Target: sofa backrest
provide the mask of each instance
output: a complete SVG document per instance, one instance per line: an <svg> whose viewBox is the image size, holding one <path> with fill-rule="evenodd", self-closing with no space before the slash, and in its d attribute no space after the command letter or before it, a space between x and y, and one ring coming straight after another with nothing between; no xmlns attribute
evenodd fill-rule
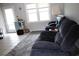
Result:
<svg viewBox="0 0 79 59"><path fill-rule="evenodd" d="M59 31L62 37L64 38L64 37L71 27L73 25L78 24L76 22L68 19L64 19L62 23L61 24L60 29L59 27Z"/></svg>
<svg viewBox="0 0 79 59"><path fill-rule="evenodd" d="M69 31L63 39L63 40L60 46L62 47L60 48L64 51L70 51L68 52L76 50L75 49L75 43L79 37L79 25L75 24L77 25L73 25L70 29Z"/></svg>
<svg viewBox="0 0 79 59"><path fill-rule="evenodd" d="M62 21L60 28L59 26L59 31L56 35L55 38L55 42L59 44L60 45L63 40L63 39L69 30L70 30L71 26L77 24L77 23L73 21L68 19L64 19L63 22Z"/></svg>

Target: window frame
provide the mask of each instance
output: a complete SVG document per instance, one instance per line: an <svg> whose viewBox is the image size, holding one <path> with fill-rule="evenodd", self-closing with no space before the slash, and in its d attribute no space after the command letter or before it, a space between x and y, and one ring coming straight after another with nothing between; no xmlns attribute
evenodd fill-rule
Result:
<svg viewBox="0 0 79 59"><path fill-rule="evenodd" d="M37 22L41 22L50 21L51 19L51 14L52 16L51 11L50 4L48 3L49 6L47 7L43 7L39 8L38 5L38 3L34 3L36 4L36 8L27 9L26 6L28 4L25 4L25 8L27 20L27 22L32 23ZM49 12L49 20L42 20L44 21L40 20L40 14L39 9L45 9L43 8L48 8L49 10L48 14ZM29 20L29 16L27 10L33 10L31 9L36 9L37 13L37 19L38 17L37 21L32 22L30 21ZM29 4L31 4L30 2Z"/></svg>

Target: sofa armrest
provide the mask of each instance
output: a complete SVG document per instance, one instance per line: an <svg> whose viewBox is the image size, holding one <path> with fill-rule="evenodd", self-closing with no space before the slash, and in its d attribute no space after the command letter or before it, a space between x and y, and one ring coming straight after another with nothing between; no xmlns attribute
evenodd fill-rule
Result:
<svg viewBox="0 0 79 59"><path fill-rule="evenodd" d="M47 24L49 25L52 24L56 24L56 21L51 21Z"/></svg>
<svg viewBox="0 0 79 59"><path fill-rule="evenodd" d="M42 31L39 37L41 42L42 41L47 41L54 42L55 36L57 32L49 31L43 31L43 33Z"/></svg>
<svg viewBox="0 0 79 59"><path fill-rule="evenodd" d="M50 49L53 50L51 49L59 50L60 48L60 47L57 43L45 41L36 41L32 48L33 49Z"/></svg>

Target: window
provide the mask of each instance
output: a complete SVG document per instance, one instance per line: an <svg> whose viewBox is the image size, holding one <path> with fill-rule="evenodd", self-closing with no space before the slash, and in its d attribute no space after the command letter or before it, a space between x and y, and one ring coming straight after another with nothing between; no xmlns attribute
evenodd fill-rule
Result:
<svg viewBox="0 0 79 59"><path fill-rule="evenodd" d="M44 4L40 3L36 4L38 3L34 4L28 4L26 5L26 9L27 15L29 20L27 21L32 22L41 21L45 21L50 20L49 11L49 4L46 4L42 3Z"/></svg>

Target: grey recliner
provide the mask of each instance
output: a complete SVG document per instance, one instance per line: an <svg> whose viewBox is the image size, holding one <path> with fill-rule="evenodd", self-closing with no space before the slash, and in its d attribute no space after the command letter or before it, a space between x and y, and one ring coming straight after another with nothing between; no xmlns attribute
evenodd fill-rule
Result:
<svg viewBox="0 0 79 59"><path fill-rule="evenodd" d="M40 35L38 39L35 43L32 48L31 54L29 55L34 56L63 56L64 55L65 56L70 55L74 55L74 52L76 48L75 43L78 38L79 38L78 34L79 36L79 25L75 22L71 20L67 19L63 19L65 20L62 22L60 27L59 28L59 32L56 33L56 35L52 36L51 35L52 39L49 38L49 39L44 38L48 36L46 36L41 34ZM46 31L42 32L45 33L45 32ZM43 36L45 37L42 37Z"/></svg>

